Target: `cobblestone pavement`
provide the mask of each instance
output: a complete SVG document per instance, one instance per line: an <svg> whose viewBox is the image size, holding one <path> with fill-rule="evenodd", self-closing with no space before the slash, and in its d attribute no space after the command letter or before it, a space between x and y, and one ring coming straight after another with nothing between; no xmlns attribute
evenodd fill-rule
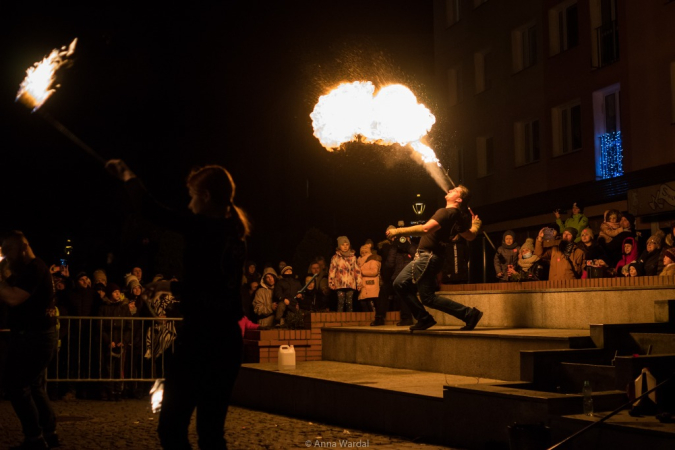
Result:
<svg viewBox="0 0 675 450"><path fill-rule="evenodd" d="M325 448L425 449L447 449L448 447L422 444L398 437L375 434L318 423L231 406L227 419L226 434L229 448L233 450L264 449ZM57 429L62 442L61 450L114 449L160 449L156 431L158 414L152 414L148 400L123 400L119 402L108 402L89 400L53 401L58 421ZM5 449L20 442L21 438L20 425L8 401L0 400L0 449ZM190 426L190 439L194 449L198 448L194 418Z"/></svg>

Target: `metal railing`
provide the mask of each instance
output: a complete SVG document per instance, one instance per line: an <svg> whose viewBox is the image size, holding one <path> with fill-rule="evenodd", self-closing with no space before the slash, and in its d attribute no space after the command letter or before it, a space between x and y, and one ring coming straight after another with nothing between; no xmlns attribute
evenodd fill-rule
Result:
<svg viewBox="0 0 675 450"><path fill-rule="evenodd" d="M180 318L94 317L62 316L58 318L59 348L47 371L47 381L81 382L86 381L151 381L164 377L167 358L173 353Z"/></svg>

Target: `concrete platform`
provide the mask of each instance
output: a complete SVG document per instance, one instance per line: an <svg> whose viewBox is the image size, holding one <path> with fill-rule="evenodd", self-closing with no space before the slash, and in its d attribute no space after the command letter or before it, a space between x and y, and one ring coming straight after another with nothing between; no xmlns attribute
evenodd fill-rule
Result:
<svg viewBox="0 0 675 450"><path fill-rule="evenodd" d="M485 327L582 329L588 328L590 323L637 323L667 321L668 312L655 312L655 302L675 298L672 287L656 286L625 286L620 289L596 287L549 289L467 291L439 291L438 295L446 296L467 306L477 307L485 313L480 324ZM428 309L440 325L462 325L462 322L441 312Z"/></svg>
<svg viewBox="0 0 675 450"><path fill-rule="evenodd" d="M459 331L459 326L436 326L428 330L411 333L406 327L385 326L381 327L347 327L322 329L323 351L323 360L442 373L472 377L514 381L521 380L520 367L520 350L540 350L586 348L594 347L588 329L573 330L520 328L516 329L492 328L478 328L472 331Z"/></svg>
<svg viewBox="0 0 675 450"><path fill-rule="evenodd" d="M233 395L233 404L260 410L339 425L395 435L441 444L446 441L447 418L443 390L445 384L477 384L496 383L500 381L417 371L324 361L299 362L294 371L280 372L276 364L243 364Z"/></svg>

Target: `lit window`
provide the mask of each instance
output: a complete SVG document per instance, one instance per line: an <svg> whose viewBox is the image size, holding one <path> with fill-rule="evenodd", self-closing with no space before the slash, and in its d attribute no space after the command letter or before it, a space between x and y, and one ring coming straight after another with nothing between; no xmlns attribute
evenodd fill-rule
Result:
<svg viewBox="0 0 675 450"><path fill-rule="evenodd" d="M594 127L595 145L596 177L600 179L615 177L623 174L622 156L622 141L620 111L620 85L618 83L594 92L593 97Z"/></svg>

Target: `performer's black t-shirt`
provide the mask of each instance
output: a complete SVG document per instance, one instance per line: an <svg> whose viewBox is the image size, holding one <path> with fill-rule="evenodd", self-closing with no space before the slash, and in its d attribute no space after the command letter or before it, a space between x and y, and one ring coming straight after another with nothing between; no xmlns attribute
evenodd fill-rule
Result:
<svg viewBox="0 0 675 450"><path fill-rule="evenodd" d="M42 331L56 325L54 288L52 278L46 265L41 259L35 258L8 279L10 285L26 291L30 295L28 299L20 304L9 308L9 326L12 331Z"/></svg>
<svg viewBox="0 0 675 450"><path fill-rule="evenodd" d="M471 223L469 217L463 217L460 211L456 208L442 208L437 210L432 219L438 222L441 228L422 236L418 248L421 250L428 250L441 255L442 247L442 243L448 243L451 237L459 233L466 231L470 228Z"/></svg>

